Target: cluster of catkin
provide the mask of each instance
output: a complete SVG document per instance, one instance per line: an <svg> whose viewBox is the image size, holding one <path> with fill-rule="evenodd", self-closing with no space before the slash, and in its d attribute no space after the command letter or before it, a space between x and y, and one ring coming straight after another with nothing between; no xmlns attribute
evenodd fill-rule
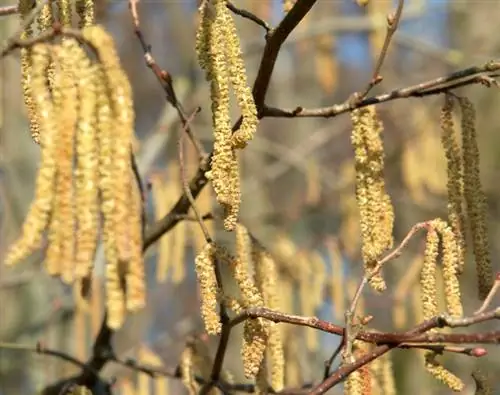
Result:
<svg viewBox="0 0 500 395"><path fill-rule="evenodd" d="M277 310L280 304L276 287L278 275L275 262L267 252L250 237L246 229L241 225L236 226L236 240L237 256L233 257L225 248L214 243L208 243L195 260L195 268L197 273L201 294L202 314L208 334L220 334L222 327L218 311L218 304L222 303L229 309L238 314L251 307L266 307ZM245 320L242 350L242 355L245 377L250 378L257 378L257 385L263 388L267 388L267 374L266 361L269 360L271 367L271 375L270 384L274 390L281 390L284 385L284 356L281 335L278 325L261 318ZM216 262L227 266L238 285L241 297L233 297L229 295L222 295L218 286L216 271ZM266 349L268 353L266 358Z"/></svg>
<svg viewBox="0 0 500 395"><path fill-rule="evenodd" d="M481 185L480 175L479 152L475 127L475 110L473 104L465 97L457 98L461 111L461 150L456 137L453 116L453 104L455 99L450 95L446 95L441 114L442 141L447 160L448 178L448 214L450 224L458 240L459 256L460 261L458 271L462 272L465 261L465 240L466 218L468 219L472 242L472 248L476 263L476 268L478 283L479 297L483 300L487 295L493 282L493 275L489 252L489 244L487 220L487 206L486 197ZM466 213L463 209L464 201L466 206Z"/></svg>
<svg viewBox="0 0 500 395"><path fill-rule="evenodd" d="M225 210L224 226L226 230L233 230L237 222L241 197L239 167L237 150L244 148L253 137L258 123L257 111L251 90L248 85L244 64L240 47L240 42L232 15L226 6L228 0L215 0L211 2L204 2L200 9L200 24L196 38L196 50L200 66L206 73L206 77L210 84L214 138L214 147L211 171L205 175L211 180L218 201ZM230 109L230 84L233 90L242 114L242 120L237 130L233 133L231 124Z"/></svg>
<svg viewBox="0 0 500 395"><path fill-rule="evenodd" d="M112 37L100 26L93 25L82 28L80 37L97 56L97 61L91 60L86 49L75 38L65 37L58 43L38 43L26 49L24 55L30 66L23 77L29 81L28 106L31 124L36 126L36 138L40 143L41 161L35 188L35 196L23 225L21 237L12 246L5 260L10 265L17 263L40 247L45 234L48 239L45 266L50 275L59 276L67 283L81 284L91 278L98 237L102 234L106 259L106 279L108 323L111 328L118 328L123 324L126 310L133 311L143 308L145 301L144 268L142 254L142 196L132 168L131 144L133 136L134 118L131 87L119 60Z"/></svg>
<svg viewBox="0 0 500 395"><path fill-rule="evenodd" d="M423 319L429 319L439 314L438 303L439 297L438 290L439 290L437 277L440 237L442 248L442 272L445 304L447 313L454 317L462 317L463 311L460 287L458 277L461 265L460 256L459 239L451 226L441 219L437 219L427 223L427 233L424 257L420 278L420 290ZM436 378L455 391L461 391L464 385L461 380L449 371L436 360L437 354L432 351L427 351L424 355L426 369Z"/></svg>
<svg viewBox="0 0 500 395"><path fill-rule="evenodd" d="M370 285L379 292L385 289L386 285L380 273L373 272L382 254L393 245L393 234L394 212L391 200L385 189L384 172L384 152L382 138L383 126L377 115L374 105L361 108L351 111L351 119L353 127L351 139L355 155L356 187L356 198L360 216L360 222L362 241L362 254L365 266L365 270L370 276Z"/></svg>
<svg viewBox="0 0 500 395"><path fill-rule="evenodd" d="M68 27L72 25L73 11L73 2L69 0L50 0L45 3L42 8L36 19L36 24L32 23L27 25L21 35L21 39L27 39L32 37L35 33L35 26L38 33L44 32L51 28L56 21L63 27ZM33 140L38 144L40 141L40 128L38 124L31 84L32 74L32 61L29 48L23 48L21 51L21 65L23 96L30 122L30 128ZM75 6L79 27L82 28L90 26L94 24L94 0L76 0ZM19 0L18 7L22 24L32 11L33 2L29 0ZM49 77L49 87L52 88L55 70L53 61L46 70Z"/></svg>

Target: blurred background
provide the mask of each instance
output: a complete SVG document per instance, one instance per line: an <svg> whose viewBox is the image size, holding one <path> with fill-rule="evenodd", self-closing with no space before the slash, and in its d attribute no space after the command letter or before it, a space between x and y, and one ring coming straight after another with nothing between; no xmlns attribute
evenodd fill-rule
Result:
<svg viewBox="0 0 500 395"><path fill-rule="evenodd" d="M288 288L283 290L286 312L315 315L342 325L343 313L362 273L349 118L347 114L331 119L263 119L255 138L241 156L243 192L241 220L255 236L274 253ZM386 15L396 6L391 1L371 0L364 9L351 0L320 0L283 46L274 72L266 103L278 107L318 107L344 102L352 92L365 89L386 35ZM491 30L500 17L500 1L430 0L406 0L403 16L382 71L383 81L371 93L375 94L411 85L496 58L500 50L500 38ZM194 337L212 356L218 340L204 337L192 260L204 241L196 223L183 222L148 251L148 308L129 319L113 339L118 355L172 368L176 367L187 339ZM384 125L387 187L395 207L395 242L400 242L414 223L446 215L446 165L440 143L439 115L443 97L393 101L376 107ZM38 340L48 347L65 351L85 361L102 318L102 282L95 280L92 302L86 309L74 301L72 288L44 274L42 253L11 269L0 265L0 342L34 345ZM177 159L178 118L164 98L163 91L145 63L125 1L97 0L97 19L111 31L134 90L138 164L144 180L148 185L148 222L168 211L181 193ZM188 113L199 105L203 109L192 124L195 133L210 150L212 139L208 84L198 66L194 46L197 21L197 0L142 0L139 6L143 32L159 65L173 75L178 96ZM39 155L38 146L31 141L21 95L19 54L15 54L1 61L0 146L0 259L18 234L32 197ZM381 330L405 330L421 320L418 295L418 270L424 241L421 234L412 241L404 254L384 270L390 289L380 296L367 289L359 313L374 315L369 327ZM496 89L474 86L460 90L476 104L483 185L488 197L492 261L498 271L500 220L500 187L497 180L500 161L498 125L500 96ZM58 359L28 352L0 350L0 395L33 394L55 380L76 372L74 367ZM287 385L294 386L321 379L324 364L340 339L301 328L287 328L287 350ZM448 394L452 392L427 374L418 351L400 350L392 352L398 394ZM116 394L161 394L166 385L173 394L185 393L179 380L168 380L156 388L148 377L112 364L105 369L105 377L117 377ZM488 356L478 359L453 354L442 359L447 367L466 381L465 394L475 393L471 372L479 367L492 376L500 372L500 352L496 346L488 346ZM249 78L253 82L264 46L264 30L249 21L236 17ZM234 0L236 6L248 9L274 26L283 18L282 0ZM465 310L472 313L478 305L473 259L470 255L461 281ZM234 334L225 363L238 383L243 380L239 346L241 336ZM16 15L0 19L0 37L4 40L19 27ZM202 212L217 208L207 187L199 201ZM193 175L198 165L194 151L187 146L187 173ZM210 225L217 238L231 244L231 237L215 224ZM104 260L99 250L96 261L96 279L102 279ZM306 293L316 294L315 303L307 301ZM341 394L341 385L329 393ZM234 119L239 115L235 106Z"/></svg>

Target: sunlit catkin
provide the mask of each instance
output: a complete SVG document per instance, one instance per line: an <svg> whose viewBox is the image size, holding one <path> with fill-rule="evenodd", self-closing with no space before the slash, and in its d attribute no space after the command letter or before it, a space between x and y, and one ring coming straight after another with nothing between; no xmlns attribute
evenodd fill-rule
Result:
<svg viewBox="0 0 500 395"><path fill-rule="evenodd" d="M439 237L437 231L432 227L430 227L427 232L426 244L424 256L424 260L422 268L420 281L421 287L421 300L424 319L430 319L438 314L437 297L436 263L439 245Z"/></svg>
<svg viewBox="0 0 500 395"><path fill-rule="evenodd" d="M53 10L53 0L47 0L42 7L36 19L39 34L40 33L45 32L50 29L51 29L55 21ZM55 64L52 60L46 68L46 74L48 79L49 85L49 89L52 89L52 86L55 74ZM43 2L43 0L36 0L37 5Z"/></svg>
<svg viewBox="0 0 500 395"><path fill-rule="evenodd" d="M264 357L269 335L269 321L259 318L245 321L242 351L241 350L245 377L250 378L255 378L261 363ZM250 275L247 266L238 258L232 257L228 251L221 246L217 246L216 257L223 263L229 266L233 277L237 283L242 297L242 301L245 308L252 307L264 307L264 300L254 280Z"/></svg>
<svg viewBox="0 0 500 395"><path fill-rule="evenodd" d="M362 250L366 273L374 274L370 281L371 286L378 291L384 290L387 286L380 273L371 273L376 265L383 252L392 246L393 242L392 234L394 218L393 207L389 196L385 190L384 173L384 158L383 143L381 137L383 127L377 116L374 105L351 111L351 119L353 126L351 139L355 154L356 184L356 197L360 214L361 232L363 243Z"/></svg>
<svg viewBox="0 0 500 395"><path fill-rule="evenodd" d="M21 48L20 52L21 62L21 70L22 86L24 103L26 108L29 121L30 130L33 141L39 144L40 142L40 127L38 123L31 84L32 74L32 66L31 53L32 49L30 47L26 48ZM25 23L25 19L30 13L32 9L32 0L20 0L18 4L18 9L21 19L21 23ZM32 24L28 24L25 28L20 37L23 40L33 37L33 28Z"/></svg>
<svg viewBox="0 0 500 395"><path fill-rule="evenodd" d="M360 368L350 374L347 378L344 385L344 395L364 395L364 387L363 372ZM354 361L349 362L355 362Z"/></svg>
<svg viewBox="0 0 500 395"><path fill-rule="evenodd" d="M481 185L480 174L480 166L479 151L477 143L476 126L476 113L473 105L467 98L463 97L458 99L462 114L461 120L464 175L464 192L471 232L472 236L473 250L475 258L478 283L479 295L480 299L484 299L487 295L493 282L493 274L489 251L488 229L487 222L487 204L486 197Z"/></svg>
<svg viewBox="0 0 500 395"><path fill-rule="evenodd" d="M63 27L67 27L71 26L72 18L72 2L69 0L58 0L56 1L58 12L58 16L59 22Z"/></svg>
<svg viewBox="0 0 500 395"><path fill-rule="evenodd" d="M452 390L456 392L461 392L464 388L464 384L462 380L449 371L439 363L436 359L436 353L432 351L425 352L425 366L426 370L438 380L447 386Z"/></svg>
<svg viewBox="0 0 500 395"><path fill-rule="evenodd" d="M93 26L82 30L85 39L96 48L97 54L102 65L105 78L102 82L108 87L111 109L114 117L113 128L113 173L114 202L115 206L113 211L118 253L121 260L128 261L131 257L131 243L136 243L140 241L131 239L130 230L130 209L132 198L132 190L137 187L137 183L132 178L130 173L131 163L131 146L134 123L134 113L132 105L132 93L130 83L121 66L112 37L101 26Z"/></svg>
<svg viewBox="0 0 500 395"><path fill-rule="evenodd" d="M195 259L195 269L197 276L200 291L201 305L201 313L207 333L213 335L219 334L222 328L217 310L218 299L217 301L218 291L217 280L215 270L215 252L216 248L213 243L207 243L203 249Z"/></svg>
<svg viewBox="0 0 500 395"><path fill-rule="evenodd" d="M274 310L279 310L281 304L278 295L278 272L274 259L259 246L254 243L252 246L252 257L255 267L255 280L258 288L263 296L265 306ZM267 351L271 369L271 386L276 391L281 391L284 386L285 361L284 358L283 341L279 325L275 323L270 323L269 332L269 342Z"/></svg>
<svg viewBox="0 0 500 395"><path fill-rule="evenodd" d="M74 279L75 245L76 240L74 230L76 226L75 207L75 198L73 178L74 146L75 128L78 116L78 92L76 84L77 78L75 72L84 73L90 68L89 63L85 64L85 55L79 57L75 51L80 46L76 40L70 39L65 41L59 46L54 49L54 61L58 66L58 71L54 77L52 87L52 95L54 110L60 115L58 124L59 128L57 144L57 171L54 202L49 233L49 244L47 252L47 260L55 263L48 263L47 267L54 266L57 259L61 264L61 279L67 283L71 283Z"/></svg>
<svg viewBox="0 0 500 395"><path fill-rule="evenodd" d="M238 37L232 16L226 5L226 0L215 0L213 13L205 4L200 10L201 19L196 40L196 49L200 66L205 70L207 79L210 83L214 137L214 153L212 159L212 169L206 176L211 180L218 202L224 207L224 226L226 230L233 230L237 221L241 197L240 186L239 164L235 149L244 147L253 137L257 124L257 112L251 91L248 85ZM234 89L237 100L242 112L242 121L238 128L233 135L231 128L230 108L230 82Z"/></svg>
<svg viewBox="0 0 500 395"><path fill-rule="evenodd" d="M441 236L443 248L442 260L443 266L443 275L445 303L448 314L454 317L461 317L463 314L463 309L461 299L460 285L458 279L457 272L459 257L459 250L456 235L448 225L443 220L434 220L431 225L438 231Z"/></svg>
<svg viewBox="0 0 500 395"><path fill-rule="evenodd" d="M76 0L75 4L77 13L79 18L79 27L82 28L89 27L95 23L95 9L94 0Z"/></svg>
<svg viewBox="0 0 500 395"><path fill-rule="evenodd" d="M76 150L77 154L76 181L76 196L78 227L76 233L77 246L76 253L76 263L75 274L77 278L87 277L91 275L97 242L99 226L99 201L98 192L99 172L98 121L97 117L98 93L97 86L100 82L99 78L100 74L97 65L91 65L83 49L76 43L74 50L81 71L77 78L80 103L79 110L79 117L76 132Z"/></svg>
<svg viewBox="0 0 500 395"><path fill-rule="evenodd" d="M229 68L229 75L239 107L241 111L242 121L239 127L232 136L232 144L233 148L244 148L249 141L253 139L258 124L257 111L251 89L247 80L245 65L243 60L240 41L231 12L226 6L226 0L219 0L223 5L220 11L225 13L224 24L226 39L226 52Z"/></svg>
<svg viewBox="0 0 500 395"><path fill-rule="evenodd" d="M245 378L255 378L258 372L260 366L264 358L269 335L269 323L261 318L245 320L243 336L242 355L244 372Z"/></svg>
<svg viewBox="0 0 500 395"><path fill-rule="evenodd" d="M34 199L30 207L22 228L22 235L11 247L5 259L5 264L10 265L14 264L25 258L40 246L43 233L47 225L54 200L54 184L56 172L56 165L58 118L54 112L46 76L46 70L51 60L49 47L43 43L32 46L32 78L31 83L33 98L39 126L42 133L40 137L41 151L41 162L36 182Z"/></svg>
<svg viewBox="0 0 500 395"><path fill-rule="evenodd" d="M445 102L441 111L441 119L440 121L442 133L441 138L447 161L447 170L448 216L451 227L457 239L458 255L458 264L457 269L458 273L462 272L465 261L465 250L466 246L465 239L465 215L462 204L463 204L464 192L463 178L462 159L459 145L456 139L452 114L453 106L453 98L449 95L445 95Z"/></svg>
<svg viewBox="0 0 500 395"><path fill-rule="evenodd" d="M182 377L182 381L187 390L190 395L194 395L198 393L198 386L195 379L194 364L194 349L192 345L188 344L181 354L180 363L180 369Z"/></svg>

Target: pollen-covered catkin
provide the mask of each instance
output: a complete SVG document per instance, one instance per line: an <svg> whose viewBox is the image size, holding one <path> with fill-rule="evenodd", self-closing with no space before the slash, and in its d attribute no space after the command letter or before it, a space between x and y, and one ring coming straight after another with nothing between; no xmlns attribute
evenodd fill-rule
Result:
<svg viewBox="0 0 500 395"><path fill-rule="evenodd" d="M47 254L47 262L53 259L54 263L48 263L47 266L54 266L56 260L60 260L62 280L69 284L74 280L75 248L76 240L74 230L76 226L73 174L73 163L75 159L73 145L76 124L78 116L78 90L75 82L77 79L75 73L80 66L79 72L84 71L84 65L79 63L82 59L77 56L74 49L80 45L75 39L64 40L61 45L54 48L54 62L58 67L58 71L54 76L52 87L52 96L54 108L60 118L58 124L59 128L56 154L57 170L54 201L49 232L49 244Z"/></svg>
<svg viewBox="0 0 500 395"><path fill-rule="evenodd" d="M347 378L345 382L344 389L344 395L363 395L364 386L363 373L361 369L360 369L351 373Z"/></svg>
<svg viewBox="0 0 500 395"><path fill-rule="evenodd" d="M182 381L187 390L190 395L198 394L198 386L195 379L194 364L194 348L192 344L188 344L181 354L180 363L180 368L182 376Z"/></svg>
<svg viewBox="0 0 500 395"><path fill-rule="evenodd" d="M267 346L269 334L269 326L267 321L261 318L251 319L245 321L244 327L242 351L241 349L243 362L244 374L246 378L255 378L258 372L260 366L265 356L265 351Z"/></svg>
<svg viewBox="0 0 500 395"><path fill-rule="evenodd" d="M76 149L78 158L76 172L77 208L78 228L76 232L77 245L75 274L77 278L87 277L91 274L97 242L99 225L99 202L98 192L99 172L98 121L97 117L98 111L98 88L100 71L96 65L91 65L82 48L78 46L75 51L82 69L77 79L80 98L80 108L76 134Z"/></svg>
<svg viewBox="0 0 500 395"><path fill-rule="evenodd" d="M425 354L425 366L426 370L438 380L449 387L452 391L459 392L464 389L464 384L461 379L456 376L444 367L436 360L437 354L432 351L426 351Z"/></svg>
<svg viewBox="0 0 500 395"><path fill-rule="evenodd" d="M46 76L46 70L51 60L49 45L37 44L32 47L31 57L32 69L32 78L31 83L33 99L41 132L40 140L41 148L41 162L36 182L34 199L30 207L22 228L22 235L11 247L5 259L5 264L12 265L29 256L35 249L39 248L43 233L49 221L49 217L54 199L54 185L57 165L56 160L57 146L58 118L54 112Z"/></svg>
<svg viewBox="0 0 500 395"><path fill-rule="evenodd" d="M28 48L21 48L20 52L21 60L21 70L23 97L24 103L28 114L30 131L33 141L38 144L40 143L40 127L38 123L31 84L32 76L32 65L31 54L32 50L29 46ZM30 13L32 8L32 4L31 0L20 0L18 4L18 8L21 19L21 23L25 23L26 18ZM28 24L20 36L21 40L30 39L33 35L33 28L32 24Z"/></svg>
<svg viewBox="0 0 500 395"><path fill-rule="evenodd" d="M227 0L215 0L213 13L206 3L200 7L200 15L201 19L196 38L196 50L200 66L205 70L207 78L210 82L210 86L212 106L212 119L214 134L214 153L212 159L212 170L206 174L212 183L218 203L222 205L224 212L224 228L230 232L236 226L241 198L239 166L238 159L235 149L242 148L253 138L258 122L257 111L251 90L248 85L238 37L232 16L226 6ZM230 114L230 82L234 89L236 98L242 112L242 120L238 130L232 134Z"/></svg>
<svg viewBox="0 0 500 395"><path fill-rule="evenodd" d="M464 167L464 192L472 239L474 258L475 256L479 295L480 299L484 299L488 294L493 282L493 275L491 262L489 252L489 244L487 220L487 204L486 197L481 185L480 174L479 151L477 143L476 126L476 113L473 105L467 98L463 97L458 99L462 114L461 122L462 136L463 163Z"/></svg>
<svg viewBox="0 0 500 395"><path fill-rule="evenodd" d="M222 327L217 309L218 299L218 291L217 280L215 270L215 258L216 246L212 243L207 243L203 249L195 259L195 269L197 276L200 291L201 305L201 312L207 333L213 335L219 334Z"/></svg>
<svg viewBox="0 0 500 395"><path fill-rule="evenodd" d="M242 120L240 127L236 130L232 136L232 146L239 149L244 148L249 141L253 139L258 123L257 110L250 87L247 80L247 76L245 66L242 55L241 46L234 21L231 12L225 5L221 11L225 13L225 21L224 26L226 30L226 55L228 59L229 69L229 74L238 104L241 110Z"/></svg>
<svg viewBox="0 0 500 395"><path fill-rule="evenodd" d="M438 314L437 295L437 282L436 278L438 247L439 249L439 236L436 230L432 227L430 227L427 232L426 244L424 256L424 260L422 268L420 281L421 285L421 301L424 319L430 319Z"/></svg>
<svg viewBox="0 0 500 395"><path fill-rule="evenodd" d="M464 191L462 161L460 148L456 139L452 113L453 107L453 100L451 95L445 95L445 102L441 111L441 118L440 122L442 131L441 140L445 152L447 163L447 170L448 216L451 227L457 239L458 255L458 262L457 271L459 274L463 271L463 267L465 263L465 250L466 246L465 239L465 214L463 208Z"/></svg>
<svg viewBox="0 0 500 395"><path fill-rule="evenodd" d="M281 304L277 293L278 285L278 272L274 259L265 251L255 243L252 246L252 258L255 268L255 281L259 290L262 294L265 306L274 310L279 310ZM281 391L284 387L285 362L284 357L283 341L280 329L279 324L275 323L269 323L269 342L267 351L271 369L271 386L276 391Z"/></svg>
<svg viewBox="0 0 500 395"><path fill-rule="evenodd" d="M95 9L94 0L76 0L75 4L76 8L77 15L79 16L79 28L83 28L91 26L95 23Z"/></svg>
<svg viewBox="0 0 500 395"><path fill-rule="evenodd" d="M112 179L114 190L114 224L115 228L118 254L120 259L124 261L129 261L131 257L131 243L138 242L131 239L130 225L131 189L137 188L137 183L133 180L129 171L132 165L131 160L131 145L133 136L134 120L134 113L132 103L132 93L129 80L121 66L112 37L100 26L92 26L82 30L84 38L95 47L99 60L102 65L105 77L104 82L109 92L111 109L114 119L113 125L114 135L113 145L114 151L112 166L113 170Z"/></svg>
<svg viewBox="0 0 500 395"><path fill-rule="evenodd" d="M431 226L433 226L441 236L443 248L442 260L443 262L443 273L445 300L447 311L452 317L461 317L463 314L463 309L461 299L461 293L457 273L459 259L458 255L459 251L458 245L455 234L446 222L438 219L433 221Z"/></svg>
<svg viewBox="0 0 500 395"><path fill-rule="evenodd" d="M356 198L360 214L361 234L363 242L362 250L366 273L371 273L376 266L378 261L385 250L392 247L393 241L392 233L394 220L394 213L390 197L385 190L384 173L384 153L381 135L383 128L381 121L377 117L376 110L373 105L351 111L351 118L353 129L351 140L354 149L355 157L356 183ZM386 285L380 273L376 273L370 279L370 285L379 292L385 289Z"/></svg>

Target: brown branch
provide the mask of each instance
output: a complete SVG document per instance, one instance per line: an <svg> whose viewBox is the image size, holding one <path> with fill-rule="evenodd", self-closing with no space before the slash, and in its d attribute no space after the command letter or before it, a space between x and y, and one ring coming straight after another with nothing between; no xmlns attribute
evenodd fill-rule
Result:
<svg viewBox="0 0 500 395"><path fill-rule="evenodd" d="M354 109L395 100L413 97L424 97L443 93L456 88L479 83L483 84L485 77L492 78L498 76L500 71L500 60L494 60L486 63L480 66L474 66L455 72L443 77L440 77L411 86L398 89L378 95L366 98L360 101L349 99L342 103L320 108L307 109L299 106L293 109L284 109L267 106L265 106L261 115L263 117L282 117L286 118L307 117L322 117L326 118L335 117L341 114L349 112Z"/></svg>
<svg viewBox="0 0 500 395"><path fill-rule="evenodd" d="M8 6L0 7L0 16L4 16L13 15L18 13L18 6L16 5L10 5L12 6Z"/></svg>

